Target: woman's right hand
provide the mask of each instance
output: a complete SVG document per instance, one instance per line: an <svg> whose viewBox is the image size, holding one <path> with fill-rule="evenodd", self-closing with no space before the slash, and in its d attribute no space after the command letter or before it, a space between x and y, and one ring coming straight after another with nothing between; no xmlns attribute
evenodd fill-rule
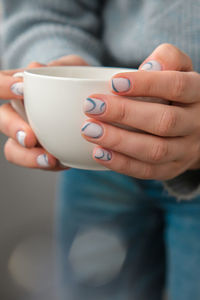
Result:
<svg viewBox="0 0 200 300"><path fill-rule="evenodd" d="M9 102L4 104L0 105L0 132L9 137L4 147L4 153L7 160L12 163L23 167L55 171L65 170L69 168L60 165L59 161L44 149L41 146L38 142L34 133L31 128L13 108ZM0 71L0 99L9 100L14 99L18 101L23 99L23 86L22 79L18 77L13 77L14 73L23 72L22 68L17 70ZM88 65L80 56L70 55L71 56L66 56L50 63L49 66L72 65ZM27 68L36 68L44 66L38 63L31 63Z"/></svg>

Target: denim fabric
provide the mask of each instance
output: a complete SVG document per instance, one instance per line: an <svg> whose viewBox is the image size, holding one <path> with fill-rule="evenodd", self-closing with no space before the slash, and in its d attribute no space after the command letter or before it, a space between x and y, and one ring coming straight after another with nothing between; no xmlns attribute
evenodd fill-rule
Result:
<svg viewBox="0 0 200 300"><path fill-rule="evenodd" d="M60 176L58 183L58 207L57 212L59 253L61 276L62 299L73 300L126 300L130 299L139 300L160 300L163 296L163 290L167 291L169 300L200 300L200 198L181 202L168 195L160 182L137 180L114 172L88 171L71 169Z"/></svg>

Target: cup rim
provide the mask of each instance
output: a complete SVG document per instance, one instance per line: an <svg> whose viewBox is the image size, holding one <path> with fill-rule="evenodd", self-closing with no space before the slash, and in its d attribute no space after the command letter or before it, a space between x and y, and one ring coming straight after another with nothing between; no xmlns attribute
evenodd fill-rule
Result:
<svg viewBox="0 0 200 300"><path fill-rule="evenodd" d="M36 72L40 71L44 71L48 68L49 69L61 69L65 68L70 70L71 69L80 69L78 68L85 69L94 69L98 70L107 69L113 70L114 69L116 70L116 74L119 73L132 72L134 72L138 70L134 68L110 67L105 66L49 66L51 67L46 66L48 67L34 68L25 70L24 73L25 74L29 76L31 76L39 78L47 78L56 80L73 81L84 81L101 82L105 82L108 80L106 79L92 78L72 77L55 76L46 74L39 74Z"/></svg>

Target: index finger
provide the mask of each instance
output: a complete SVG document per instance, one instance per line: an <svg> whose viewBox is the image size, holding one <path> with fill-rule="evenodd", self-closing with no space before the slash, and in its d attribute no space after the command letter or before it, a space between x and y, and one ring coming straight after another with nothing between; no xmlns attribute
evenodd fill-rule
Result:
<svg viewBox="0 0 200 300"><path fill-rule="evenodd" d="M193 72L164 71L157 71L147 72L140 71L136 72L129 72L116 74L112 79L110 84L113 93L119 95L132 96L157 97L176 102L185 103L195 103L200 101L200 74Z"/></svg>
<svg viewBox="0 0 200 300"><path fill-rule="evenodd" d="M185 108L157 103L144 102L137 98L133 99L111 95L94 94L84 100L84 109L85 113L89 118L93 117L97 120L116 125L128 130L138 129L151 134L163 137L177 137L189 135L195 130L198 118L198 110L192 119L190 111L188 112Z"/></svg>

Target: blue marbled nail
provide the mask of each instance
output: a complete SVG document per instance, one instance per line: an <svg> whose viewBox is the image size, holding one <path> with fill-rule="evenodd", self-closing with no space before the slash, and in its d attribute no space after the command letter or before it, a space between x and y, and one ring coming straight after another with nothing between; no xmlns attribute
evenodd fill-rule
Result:
<svg viewBox="0 0 200 300"><path fill-rule="evenodd" d="M85 135L92 138L100 138L103 134L103 129L99 124L90 122L86 122L88 123L85 123L81 130L83 133Z"/></svg>
<svg viewBox="0 0 200 300"><path fill-rule="evenodd" d="M10 88L12 92L13 93L18 96L23 96L24 90L24 86L23 82L16 82L18 83L14 83Z"/></svg>
<svg viewBox="0 0 200 300"><path fill-rule="evenodd" d="M158 62L154 60L150 61L146 63L142 66L140 70L153 71L161 71L162 69L162 68L159 62Z"/></svg>
<svg viewBox="0 0 200 300"><path fill-rule="evenodd" d="M116 77L118 78L113 78L112 81L112 89L116 92L118 93L125 92L129 91L131 86L130 80L127 78L122 78Z"/></svg>
<svg viewBox="0 0 200 300"><path fill-rule="evenodd" d="M112 157L112 156L111 152L110 152L106 150L101 148L97 148L95 151L94 156L95 158L105 161L110 161Z"/></svg>
<svg viewBox="0 0 200 300"><path fill-rule="evenodd" d="M92 114L101 114L105 111L106 107L106 106L105 102L99 99L95 98L86 98L84 101L83 108L85 113Z"/></svg>

